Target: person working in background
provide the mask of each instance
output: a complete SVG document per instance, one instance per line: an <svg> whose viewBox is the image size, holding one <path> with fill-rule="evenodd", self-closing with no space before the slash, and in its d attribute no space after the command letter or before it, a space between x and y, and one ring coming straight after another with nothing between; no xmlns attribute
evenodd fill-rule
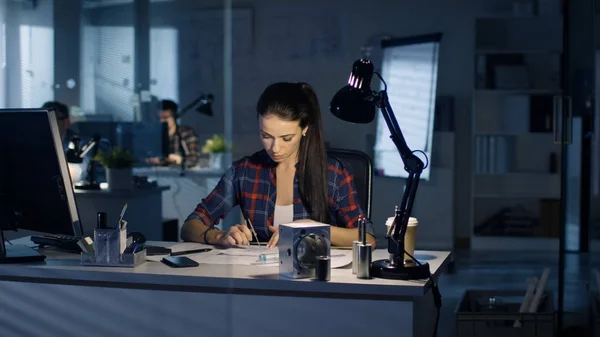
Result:
<svg viewBox="0 0 600 337"><path fill-rule="evenodd" d="M67 157L66 158L69 162L70 156L75 148L75 141L77 140L81 147L91 140L89 139L82 139L80 135L71 128L70 109L66 104L56 101L47 101L40 107L43 109L54 110L56 117L63 147ZM101 164L95 161L90 164L93 151L89 151L85 156L80 163L68 163L72 181L77 182L87 179L86 172L87 165L95 165L97 181L105 181L105 171ZM112 145L101 142L98 146L103 151L110 151Z"/></svg>
<svg viewBox="0 0 600 337"><path fill-rule="evenodd" d="M234 225L226 232L215 229L215 225L229 213L237 204L252 223L259 241L268 241L267 248L275 247L278 242L278 225L306 219L331 225L331 245L350 247L358 235L357 224L360 216L367 218L360 206L360 200L355 187L351 167L334 158L328 158L323 140L321 114L317 98L312 88L307 83L277 83L267 87L258 101L257 108L260 136L264 149L250 156L237 161L228 169L212 192L201 202L183 224L181 235L182 240L226 246L248 244L252 239L251 231L244 225ZM368 242L375 246L374 230L371 221L367 219Z"/></svg>
<svg viewBox="0 0 600 337"><path fill-rule="evenodd" d="M49 101L44 103L41 107L42 109L53 110L55 111L55 113L63 146L66 151L71 140L76 134L70 127L71 126L70 115L69 107L65 104L57 101Z"/></svg>
<svg viewBox="0 0 600 337"><path fill-rule="evenodd" d="M157 158L159 157L149 158L147 161L152 164L175 165L180 165L182 161L182 156L181 154L180 143L183 147L183 151L185 154L185 162L186 166L191 167L197 165L199 157L198 143L197 145L198 138L193 128L183 125L179 125L179 133L181 137L181 143L177 134L177 117L178 105L174 102L170 100L162 100L159 104L159 115L160 121L168 124L169 148L169 155L165 158Z"/></svg>

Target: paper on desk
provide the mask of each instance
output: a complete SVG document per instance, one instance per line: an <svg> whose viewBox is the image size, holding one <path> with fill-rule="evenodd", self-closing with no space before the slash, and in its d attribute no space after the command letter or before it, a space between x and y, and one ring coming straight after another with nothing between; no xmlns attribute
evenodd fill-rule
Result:
<svg viewBox="0 0 600 337"><path fill-rule="evenodd" d="M248 245L248 246L233 247L224 251L220 252L225 255L236 256L250 256L257 257L261 254L274 255L278 255L279 251L277 247L271 248L269 249L263 246L259 247L260 246L252 246Z"/></svg>
<svg viewBox="0 0 600 337"><path fill-rule="evenodd" d="M199 263L204 264L244 265L271 266L269 267L277 266L279 261L267 263L259 260L258 254L261 254L259 250L255 250L254 254L249 254L248 250L237 250L232 248L227 250L219 251L214 254L198 254L190 255L189 257ZM352 261L352 251L342 250L331 250L331 268L340 268L349 265ZM277 248L274 248L275 251L274 256L278 256L278 252ZM268 250L270 255L273 255L272 250Z"/></svg>
<svg viewBox="0 0 600 337"><path fill-rule="evenodd" d="M269 249L253 245L242 248L214 249L210 252L206 252L186 255L189 258L203 264L242 265L278 266L279 262L266 263L259 260L259 254L267 254L274 257L279 255L279 251L277 247ZM331 268L340 268L348 265L352 263L352 250L345 250L331 249ZM212 247L212 246L203 244L187 242L178 243L169 247L174 252ZM146 256L147 261L161 262L162 258L169 255Z"/></svg>

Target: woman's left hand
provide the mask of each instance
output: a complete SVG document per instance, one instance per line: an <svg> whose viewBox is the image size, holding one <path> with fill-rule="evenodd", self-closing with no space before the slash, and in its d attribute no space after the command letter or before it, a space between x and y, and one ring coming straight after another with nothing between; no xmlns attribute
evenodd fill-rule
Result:
<svg viewBox="0 0 600 337"><path fill-rule="evenodd" d="M269 249L277 246L279 237L279 232L278 227L272 226L269 227L269 229L273 234L266 247Z"/></svg>

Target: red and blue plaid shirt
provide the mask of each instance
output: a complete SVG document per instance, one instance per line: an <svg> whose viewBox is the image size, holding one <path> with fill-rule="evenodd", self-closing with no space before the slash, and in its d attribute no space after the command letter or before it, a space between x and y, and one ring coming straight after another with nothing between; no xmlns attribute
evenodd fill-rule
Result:
<svg viewBox="0 0 600 337"><path fill-rule="evenodd" d="M243 214L249 218L253 225L260 241L266 241L273 235L269 229L273 225L276 196L276 164L263 149L250 157L245 157L233 163L231 167L227 170L212 192L198 205L188 219L196 219L212 227L220 222L234 207L239 205ZM328 190L329 210L331 225L346 228L352 228L356 227L359 217L366 216L360 205L360 201L354 183L351 165L341 162L331 156L328 160ZM296 175L294 182L293 220L310 219L310 215L305 208L300 197L298 186L298 178ZM374 236L374 230L371 222L367 219L367 232Z"/></svg>

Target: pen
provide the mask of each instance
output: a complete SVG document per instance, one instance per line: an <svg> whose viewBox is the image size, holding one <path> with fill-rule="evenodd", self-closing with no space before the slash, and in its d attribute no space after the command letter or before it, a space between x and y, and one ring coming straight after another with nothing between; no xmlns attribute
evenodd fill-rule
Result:
<svg viewBox="0 0 600 337"><path fill-rule="evenodd" d="M177 256L191 254L197 253L208 252L212 250L211 248L204 248L200 249L188 250L185 251L173 252L169 255L172 256Z"/></svg>
<svg viewBox="0 0 600 337"><path fill-rule="evenodd" d="M260 249L262 249L262 248L259 241L258 237L256 233L253 225L249 217L248 216L244 216L246 217L246 222L248 223L253 234Z"/></svg>
<svg viewBox="0 0 600 337"><path fill-rule="evenodd" d="M122 229L122 225L123 225L122 221L125 213L127 209L128 205L126 202L122 210L115 228Z"/></svg>

